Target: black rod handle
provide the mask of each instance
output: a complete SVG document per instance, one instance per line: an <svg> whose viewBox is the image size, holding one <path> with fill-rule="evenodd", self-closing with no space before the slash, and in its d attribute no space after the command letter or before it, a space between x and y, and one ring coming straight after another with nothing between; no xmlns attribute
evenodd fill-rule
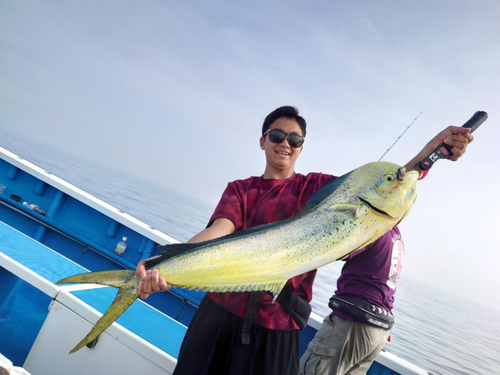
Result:
<svg viewBox="0 0 500 375"><path fill-rule="evenodd" d="M474 132L483 122L485 122L488 117L487 113L483 111L478 111L461 127L469 128L471 129L470 133Z"/></svg>

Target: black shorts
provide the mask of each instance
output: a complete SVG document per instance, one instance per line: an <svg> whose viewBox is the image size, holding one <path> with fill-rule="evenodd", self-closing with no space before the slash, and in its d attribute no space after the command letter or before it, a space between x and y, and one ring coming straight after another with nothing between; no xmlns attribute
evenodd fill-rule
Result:
<svg viewBox="0 0 500 375"><path fill-rule="evenodd" d="M271 330L253 324L251 332L251 341L249 345L242 344L242 331L243 319L229 312L205 296L188 329L180 350L178 362L173 375L297 375L299 367L300 330L287 331Z"/></svg>

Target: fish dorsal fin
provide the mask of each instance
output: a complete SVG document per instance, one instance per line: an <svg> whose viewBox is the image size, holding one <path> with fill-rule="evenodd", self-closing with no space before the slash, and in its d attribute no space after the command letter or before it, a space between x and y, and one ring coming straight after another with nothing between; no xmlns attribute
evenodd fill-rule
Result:
<svg viewBox="0 0 500 375"><path fill-rule="evenodd" d="M205 243L176 243L172 244L169 244L157 247L163 252L157 257L146 261L145 264L146 269L149 269L163 261L183 253L188 252L196 248L201 247L199 246Z"/></svg>
<svg viewBox="0 0 500 375"><path fill-rule="evenodd" d="M311 196L302 210L303 211L311 209L318 205L322 202L336 190L337 190L342 183L348 178L351 173L350 172L343 175L328 183L320 189L318 190Z"/></svg>
<svg viewBox="0 0 500 375"><path fill-rule="evenodd" d="M172 244L169 244L157 247L162 251L162 255L164 255L166 259L167 258L168 258L190 251L195 248L200 246L200 243L176 243Z"/></svg>

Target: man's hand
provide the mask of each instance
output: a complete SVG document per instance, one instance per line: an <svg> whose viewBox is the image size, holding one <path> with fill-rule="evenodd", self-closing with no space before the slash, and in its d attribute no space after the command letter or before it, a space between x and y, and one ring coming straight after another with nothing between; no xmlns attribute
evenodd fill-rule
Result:
<svg viewBox="0 0 500 375"><path fill-rule="evenodd" d="M469 143L473 141L474 138L472 134L470 134L470 129L466 128L453 126L449 126L441 132L429 142L431 150L426 157L430 155L434 150L438 146L443 143L450 147L451 147L452 156L447 160L456 161L464 154ZM449 155L449 152L444 147L439 150L445 155Z"/></svg>
<svg viewBox="0 0 500 375"><path fill-rule="evenodd" d="M459 127L455 126L448 126L427 143L425 147L409 162L405 166L407 171L411 170L417 163L423 160L433 153L436 148L442 143L443 143L451 148L451 157L447 160L456 161L466 152L468 144L473 141L474 137L470 133L470 128ZM445 156L450 154L446 148L442 147L439 149Z"/></svg>
<svg viewBox="0 0 500 375"><path fill-rule="evenodd" d="M160 274L157 269L147 270L146 269L144 264L145 260L143 260L138 263L135 273L136 276L142 279L139 288L139 294L142 299L147 299L152 292L167 291L172 288ZM223 218L218 218L213 222L211 226L205 229L190 239L187 243L192 243L201 242L224 236L233 233L235 230L234 224L230 220ZM157 258L160 255L150 258L151 259Z"/></svg>
<svg viewBox="0 0 500 375"><path fill-rule="evenodd" d="M166 291L170 290L173 286L168 285L163 277L159 273L157 269L146 270L144 263L145 261L143 260L138 263L135 273L136 276L142 279L142 280L139 286L139 294L142 299L147 299L151 293L156 292L162 291Z"/></svg>

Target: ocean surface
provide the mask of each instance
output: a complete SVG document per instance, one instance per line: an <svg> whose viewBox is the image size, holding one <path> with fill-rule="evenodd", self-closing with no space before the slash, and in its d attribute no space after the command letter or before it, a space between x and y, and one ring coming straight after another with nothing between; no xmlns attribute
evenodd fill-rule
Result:
<svg viewBox="0 0 500 375"><path fill-rule="evenodd" d="M398 285L394 310L396 322L391 334L391 341L386 344L385 349L419 366L433 374L500 374L500 312L437 289L407 277L403 274ZM176 191L105 167L74 155L49 148L38 142L0 133L0 146L26 159L61 178L181 241L185 241L204 228L214 207L204 202ZM328 299L335 289L335 283L343 264L338 262L320 268L314 288L313 310L321 316L328 314Z"/></svg>

